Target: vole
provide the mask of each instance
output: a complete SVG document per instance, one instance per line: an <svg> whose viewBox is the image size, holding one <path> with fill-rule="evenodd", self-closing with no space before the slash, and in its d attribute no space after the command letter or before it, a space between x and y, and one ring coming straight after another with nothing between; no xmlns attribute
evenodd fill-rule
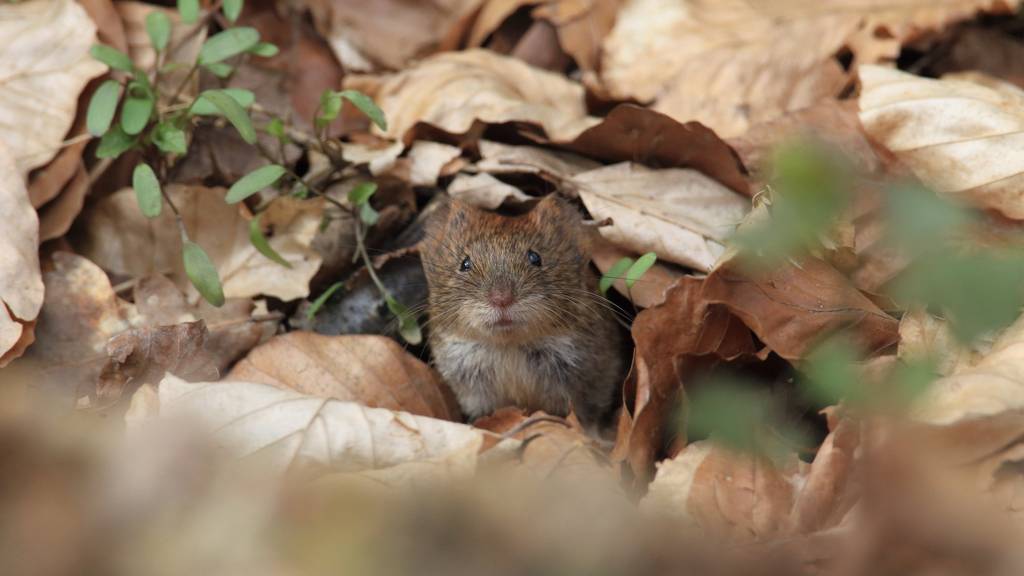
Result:
<svg viewBox="0 0 1024 576"><path fill-rule="evenodd" d="M452 389L465 415L471 420L508 405L564 416L572 409L584 426L598 432L606 423L618 395L624 365L620 349L622 337L611 306L596 290L596 276L589 270L589 232L576 209L552 193L524 215L508 216L483 211L456 200L448 199L428 225L420 253L429 290L429 341L435 366Z"/></svg>

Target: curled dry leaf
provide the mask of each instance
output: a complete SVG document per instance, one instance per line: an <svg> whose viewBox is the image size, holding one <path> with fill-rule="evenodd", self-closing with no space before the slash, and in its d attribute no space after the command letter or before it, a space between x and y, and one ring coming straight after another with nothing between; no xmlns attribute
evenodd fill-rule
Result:
<svg viewBox="0 0 1024 576"><path fill-rule="evenodd" d="M225 189L172 185L166 191L182 212L183 221L191 239L207 251L220 275L226 298L246 298L262 294L288 300L305 297L309 291L309 281L320 267L321 257L310 247L321 220L323 203L317 200L303 201L292 198L281 198L272 203L263 214L261 223L274 231L268 242L292 267L286 268L260 254L249 240L249 217L243 207L225 204ZM97 202L86 215L85 238L81 252L106 270L131 277L140 277L156 273L169 274L194 302L199 296L185 277L181 255L181 239L173 213L165 209L157 219L147 219L140 213L133 189L123 189Z"/></svg>
<svg viewBox="0 0 1024 576"><path fill-rule="evenodd" d="M155 399L151 390L144 389L125 418L133 428L150 419L196 418L218 443L239 457L258 456L283 468L313 464L342 473L381 469L414 462L423 462L473 471L487 432L462 424L326 398L303 395L295 391L264 384L243 382L189 383L168 375L160 384Z"/></svg>
<svg viewBox="0 0 1024 576"><path fill-rule="evenodd" d="M388 120L386 136L396 139L405 137L409 129L421 121L451 134L466 134L477 121L488 123L525 122L541 126L550 138L567 141L599 121L586 115L583 87L559 75L533 68L518 60L483 50L470 50L436 55L384 80L376 94L376 99Z"/></svg>
<svg viewBox="0 0 1024 576"><path fill-rule="evenodd" d="M96 39L96 27L83 8L72 0L44 0L32 2L6 3L0 6L0 61L5 63L0 75L0 139L14 157L17 175L24 178L31 169L46 164L59 152L61 144L74 119L79 95L89 80L103 73L107 68L89 55L89 49Z"/></svg>
<svg viewBox="0 0 1024 576"><path fill-rule="evenodd" d="M749 206L747 199L694 169L672 169L654 170L632 163L621 163L578 174L571 178L571 183L594 219L613 218L613 225L599 228L601 235L618 245L638 253L655 252L659 258L707 272L725 251L724 242L743 218Z"/></svg>
<svg viewBox="0 0 1024 576"><path fill-rule="evenodd" d="M416 141L410 148L408 156L410 163L410 183L415 186L433 186L437 184L437 179L443 172L446 166L461 155L461 150L457 147L435 142L425 141Z"/></svg>
<svg viewBox="0 0 1024 576"><path fill-rule="evenodd" d="M653 513L679 515L695 523L707 532L737 540L767 540L813 532L837 526L857 502L861 489L856 473L857 451L861 441L858 423L848 419L840 419L820 448L813 463L808 466L799 462L794 453L780 461L734 452L708 441L702 441L689 445L675 458L662 462L641 507Z"/></svg>
<svg viewBox="0 0 1024 576"><path fill-rule="evenodd" d="M0 368L23 352L25 347L32 342L32 323L36 318L43 304L44 290L38 259L38 219L29 201L24 182L6 145L0 142L0 212L5 220L0 230Z"/></svg>
<svg viewBox="0 0 1024 576"><path fill-rule="evenodd" d="M958 196L983 208L996 210L1013 219L1024 219L1024 197L1021 192L1021 184L1024 180L1024 152L1021 147L1024 137L1024 91L1004 82L994 87L966 81L927 79L884 67L864 66L859 70L863 87L860 99L860 118L868 134L889 149L925 183L937 192Z"/></svg>
<svg viewBox="0 0 1024 576"><path fill-rule="evenodd" d="M560 186L569 178L583 172L599 168L602 164L575 154L532 146L516 146L485 140L478 143L481 159L476 165L476 169L493 174L535 174Z"/></svg>
<svg viewBox="0 0 1024 576"><path fill-rule="evenodd" d="M632 0L624 5L611 32L604 41L601 72L604 85L614 97L654 101L654 108L680 120L700 120L725 137L742 135L751 125L809 105L825 97L838 94L850 79L835 57L844 46L849 46L858 64L897 57L902 42L955 20L969 17L982 9L1010 10L1017 1L979 0L935 4L932 0L899 0L881 5L873 0L834 0L811 3L787 0L779 2L750 2L743 0Z"/></svg>
<svg viewBox="0 0 1024 576"><path fill-rule="evenodd" d="M366 71L377 69L402 69L414 58L424 56L436 50L448 35L457 33L457 25L479 5L482 0L431 0L427 1L389 0L368 4L359 0L306 0L319 30L329 43L338 59L347 70Z"/></svg>
<svg viewBox="0 0 1024 576"><path fill-rule="evenodd" d="M520 204L528 202L533 199L514 186L501 181L488 173L481 173L474 175L458 174L447 189L449 196L477 207L492 210L496 209L508 200Z"/></svg>
<svg viewBox="0 0 1024 576"><path fill-rule="evenodd" d="M455 421L460 420L460 413L449 390L431 368L405 351L393 339L374 335L354 335L328 336L307 332L292 332L274 338L253 350L231 370L226 379L263 383L296 390L301 393L362 404L371 407L399 410L423 416Z"/></svg>

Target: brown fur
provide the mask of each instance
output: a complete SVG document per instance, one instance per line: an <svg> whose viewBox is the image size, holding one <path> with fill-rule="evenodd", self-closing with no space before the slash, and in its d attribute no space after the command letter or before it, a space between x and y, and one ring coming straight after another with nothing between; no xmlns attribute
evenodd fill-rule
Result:
<svg viewBox="0 0 1024 576"><path fill-rule="evenodd" d="M421 255L430 291L430 341L436 366L455 393L466 415L473 419L508 404L564 416L572 407L584 424L597 425L611 410L622 375L620 336L610 304L597 293L595 279L589 268L588 235L576 210L552 194L526 215L510 217L482 211L453 200L429 224ZM516 302L509 310L511 326L495 326L500 313L487 301L491 289L511 290ZM530 249L541 256L541 267L532 265L527 256ZM468 255L472 269L461 272L460 265Z"/></svg>

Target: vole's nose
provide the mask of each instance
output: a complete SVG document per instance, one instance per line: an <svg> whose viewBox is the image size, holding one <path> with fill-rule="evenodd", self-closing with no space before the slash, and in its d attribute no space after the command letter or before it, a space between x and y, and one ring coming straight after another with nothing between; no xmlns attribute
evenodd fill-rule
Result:
<svg viewBox="0 0 1024 576"><path fill-rule="evenodd" d="M514 303L515 299L511 289L506 287L493 287L488 294L488 300L490 304L497 308L506 308L510 306Z"/></svg>

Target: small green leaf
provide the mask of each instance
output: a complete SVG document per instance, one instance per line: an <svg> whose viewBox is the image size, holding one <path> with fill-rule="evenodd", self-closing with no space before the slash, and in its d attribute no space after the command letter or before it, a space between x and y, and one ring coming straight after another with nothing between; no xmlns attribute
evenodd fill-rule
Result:
<svg viewBox="0 0 1024 576"><path fill-rule="evenodd" d="M171 62L164 65L159 69L161 74L165 74L179 70L185 69L189 65L183 62Z"/></svg>
<svg viewBox="0 0 1024 576"><path fill-rule="evenodd" d="M312 302L306 313L306 318L311 320L323 306L337 291L343 287L343 283L340 281L333 284Z"/></svg>
<svg viewBox="0 0 1024 576"><path fill-rule="evenodd" d="M214 306L219 307L223 305L225 300L222 287L217 270L207 254L200 246L186 239L183 239L183 257L186 274L199 293L208 302Z"/></svg>
<svg viewBox="0 0 1024 576"><path fill-rule="evenodd" d="M133 64L131 58L115 48L100 44L94 44L89 51L92 57L107 65L111 68L131 72L133 69Z"/></svg>
<svg viewBox="0 0 1024 576"><path fill-rule="evenodd" d="M140 83L134 81L129 84L126 97L122 105L121 114L121 126L125 133L131 135L139 134L147 125L154 109L154 99L151 91Z"/></svg>
<svg viewBox="0 0 1024 576"><path fill-rule="evenodd" d="M154 172L151 167L144 163L140 163L134 168L132 184L136 194L139 207L144 216L148 218L154 218L160 215L162 204L162 196L160 184Z"/></svg>
<svg viewBox="0 0 1024 576"><path fill-rule="evenodd" d="M202 94L194 101L189 111L194 115L222 115L222 111ZM236 101L242 108L249 108L255 100L255 94L249 90L234 88L227 88L218 91L226 94Z"/></svg>
<svg viewBox="0 0 1024 576"><path fill-rule="evenodd" d="M234 67L222 62L218 62L205 65L204 67L215 76L219 78L228 78L234 71Z"/></svg>
<svg viewBox="0 0 1024 576"><path fill-rule="evenodd" d="M286 268L290 268L293 266L271 247L267 239L263 233L260 221L262 214L259 214L250 221L249 228L249 237L252 244L260 253L272 261Z"/></svg>
<svg viewBox="0 0 1024 576"><path fill-rule="evenodd" d="M186 135L184 131L172 124L165 122L157 125L151 133L153 143L162 151L166 153L182 155L187 152L187 144Z"/></svg>
<svg viewBox="0 0 1024 576"><path fill-rule="evenodd" d="M128 135L118 126L114 126L104 134L100 141L95 153L97 158L102 159L110 158L114 159L133 147L136 143L136 138Z"/></svg>
<svg viewBox="0 0 1024 576"><path fill-rule="evenodd" d="M244 199L261 190L272 185L280 179L286 172L285 168L276 164L270 164L254 170L237 181L230 188L226 197L226 203L231 204L239 202Z"/></svg>
<svg viewBox="0 0 1024 576"><path fill-rule="evenodd" d="M225 16L232 23L236 22L243 8L244 0L224 0L222 9Z"/></svg>
<svg viewBox="0 0 1024 576"><path fill-rule="evenodd" d="M163 12L158 10L154 10L145 18L145 26L151 43L154 49L158 51L163 51L166 47L169 41L171 32L171 22L167 15Z"/></svg>
<svg viewBox="0 0 1024 576"><path fill-rule="evenodd" d="M257 136L249 117L245 110L234 98L224 91L220 90L207 90L202 93L201 96L211 102L234 126L244 141L250 144L255 144Z"/></svg>
<svg viewBox="0 0 1024 576"><path fill-rule="evenodd" d="M117 107L120 89L120 84L113 80L106 80L99 87L91 98L87 113L87 126L89 133L95 136L101 136L109 130Z"/></svg>
<svg viewBox="0 0 1024 576"><path fill-rule="evenodd" d="M628 288L632 288L635 283L657 260L657 255L653 252L648 252L638 258L630 267L626 272L625 278L625 282Z"/></svg>
<svg viewBox="0 0 1024 576"><path fill-rule="evenodd" d="M387 130L387 123L383 112L374 102L369 96L358 91L352 90L345 90L340 93L341 97L345 98L353 104L375 124L382 130Z"/></svg>
<svg viewBox="0 0 1024 576"><path fill-rule="evenodd" d="M368 226L374 226L379 220L379 214L368 202L361 205L360 210L360 219Z"/></svg>
<svg viewBox="0 0 1024 576"><path fill-rule="evenodd" d="M631 258L625 257L616 262L602 277L599 282L599 290L602 295L607 295L608 290L610 289L616 280L620 279L629 267L633 265L635 261Z"/></svg>
<svg viewBox="0 0 1024 576"><path fill-rule="evenodd" d="M330 90L326 90L321 95L319 107L319 112L315 120L316 128L321 130L328 125L338 117L342 106L343 101L340 94Z"/></svg>
<svg viewBox="0 0 1024 576"><path fill-rule="evenodd" d="M283 122L280 118L275 117L266 125L265 130L267 133L276 138L283 144L287 144L290 140L285 131L285 127Z"/></svg>
<svg viewBox="0 0 1024 576"><path fill-rule="evenodd" d="M280 51L278 47L275 44L267 42L258 42L250 51L251 53L261 57L269 58L277 55Z"/></svg>
<svg viewBox="0 0 1024 576"><path fill-rule="evenodd" d="M355 206L361 206L369 201L378 188L377 184L372 182L364 182L357 185L350 190L348 194L349 201Z"/></svg>
<svg viewBox="0 0 1024 576"><path fill-rule="evenodd" d="M225 30L209 38L201 48L198 61L199 65L206 65L224 60L248 51L258 43L260 38L258 31L250 27L239 27Z"/></svg>
<svg viewBox="0 0 1024 576"><path fill-rule="evenodd" d="M416 345L422 342L422 334L415 316L407 307L389 295L385 295L385 300L390 311L395 315L399 322L399 333L404 340L410 344Z"/></svg>
<svg viewBox="0 0 1024 576"><path fill-rule="evenodd" d="M197 21L199 14L199 0L177 0L177 6L179 14L183 23L191 24Z"/></svg>

